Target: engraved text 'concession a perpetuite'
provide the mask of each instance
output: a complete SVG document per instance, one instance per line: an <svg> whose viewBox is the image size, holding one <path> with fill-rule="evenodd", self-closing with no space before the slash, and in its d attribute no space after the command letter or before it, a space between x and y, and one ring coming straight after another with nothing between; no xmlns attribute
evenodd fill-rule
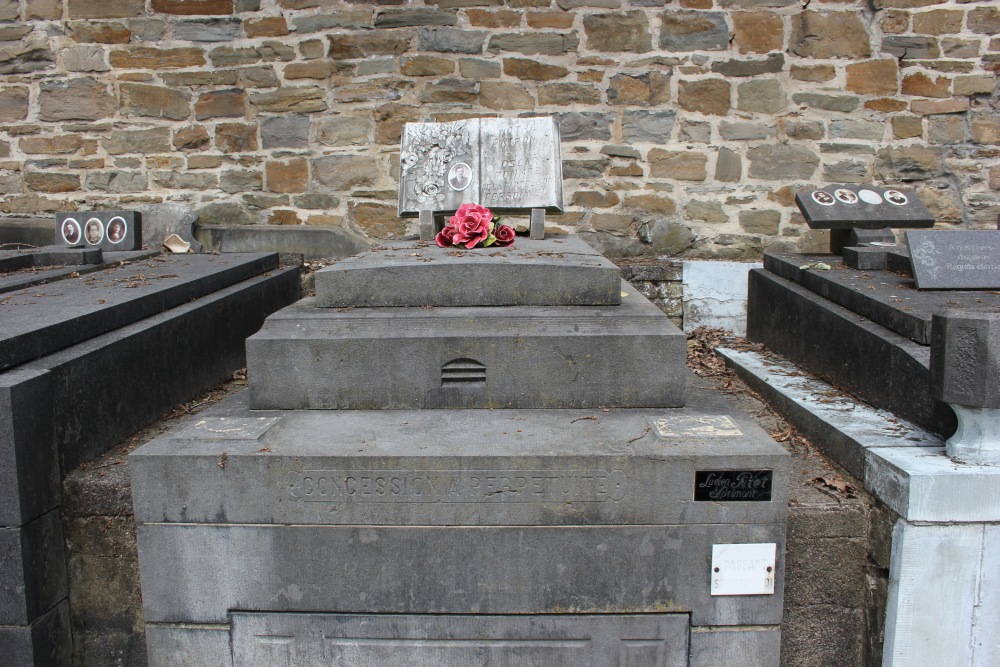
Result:
<svg viewBox="0 0 1000 667"><path fill-rule="evenodd" d="M412 503L525 502L598 502L621 500L626 494L628 481L624 473L618 470L551 471L487 470L422 471L416 470L308 470L288 472L285 479L288 496L293 500L309 502L408 502Z"/></svg>

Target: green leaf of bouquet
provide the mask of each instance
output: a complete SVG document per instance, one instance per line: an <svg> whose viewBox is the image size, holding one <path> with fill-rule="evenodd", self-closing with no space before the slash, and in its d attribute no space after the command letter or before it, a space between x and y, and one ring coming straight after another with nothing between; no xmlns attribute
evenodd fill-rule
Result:
<svg viewBox="0 0 1000 667"><path fill-rule="evenodd" d="M488 247L491 245L496 241L496 237L491 233L483 243L483 247Z"/></svg>

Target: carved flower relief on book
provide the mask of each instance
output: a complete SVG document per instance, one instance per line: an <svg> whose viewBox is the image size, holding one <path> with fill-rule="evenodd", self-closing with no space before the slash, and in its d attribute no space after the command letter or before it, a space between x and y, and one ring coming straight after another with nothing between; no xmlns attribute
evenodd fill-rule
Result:
<svg viewBox="0 0 1000 667"><path fill-rule="evenodd" d="M402 181L405 185L404 195L408 203L406 208L429 210L443 210L449 208L446 204L456 197L451 193L459 193L469 188L475 178L474 170L469 166L469 162L474 162L474 149L467 123L461 122L430 124L420 124L413 132L401 158Z"/></svg>

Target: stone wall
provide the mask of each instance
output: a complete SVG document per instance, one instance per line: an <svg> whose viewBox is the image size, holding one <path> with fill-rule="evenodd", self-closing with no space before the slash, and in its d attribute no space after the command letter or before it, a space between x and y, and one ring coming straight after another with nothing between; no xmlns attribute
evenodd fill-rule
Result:
<svg viewBox="0 0 1000 667"><path fill-rule="evenodd" d="M775 0L576 0L378 0L0 0L0 216L47 215L56 210L124 207L169 200L194 205L205 224L345 226L375 239L398 237L416 229L394 215L400 127L406 121L456 119L479 115L553 114L562 126L567 210L551 224L586 235L609 255L669 255L753 258L763 250L823 249L826 239L806 228L791 199L797 188L831 182L900 184L915 187L943 226L994 227L1000 210L1000 119L996 77L1000 62L1000 9L992 1L874 0L870 3Z"/></svg>

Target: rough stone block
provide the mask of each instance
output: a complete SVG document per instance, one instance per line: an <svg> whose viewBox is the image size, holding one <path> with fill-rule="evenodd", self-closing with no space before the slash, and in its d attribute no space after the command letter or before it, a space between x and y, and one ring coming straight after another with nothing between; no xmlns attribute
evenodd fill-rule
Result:
<svg viewBox="0 0 1000 667"><path fill-rule="evenodd" d="M321 307L489 306L616 305L620 303L620 273L617 267L575 236L557 240L520 241L509 250L494 252L479 250L464 251L422 247L412 242L387 243L370 252L342 260L316 273L316 304Z"/></svg>
<svg viewBox="0 0 1000 667"><path fill-rule="evenodd" d="M255 378L251 399L255 409L363 409L477 407L630 407L683 405L683 363L685 348L683 335L634 289L622 283L622 306L526 307L513 314L500 307L449 308L445 310L408 308L356 309L342 312L315 308L311 299L269 318L262 331L247 341L248 363ZM364 353L359 352L359 340L364 340Z"/></svg>
<svg viewBox="0 0 1000 667"><path fill-rule="evenodd" d="M931 374L935 397L948 403L980 408L1000 408L1000 313L987 311L954 311L933 315L931 339Z"/></svg>
<svg viewBox="0 0 1000 667"><path fill-rule="evenodd" d="M8 625L29 626L67 595L67 584L63 550L63 536L62 525L57 511L51 511L21 527L0 528L0 626Z"/></svg>

